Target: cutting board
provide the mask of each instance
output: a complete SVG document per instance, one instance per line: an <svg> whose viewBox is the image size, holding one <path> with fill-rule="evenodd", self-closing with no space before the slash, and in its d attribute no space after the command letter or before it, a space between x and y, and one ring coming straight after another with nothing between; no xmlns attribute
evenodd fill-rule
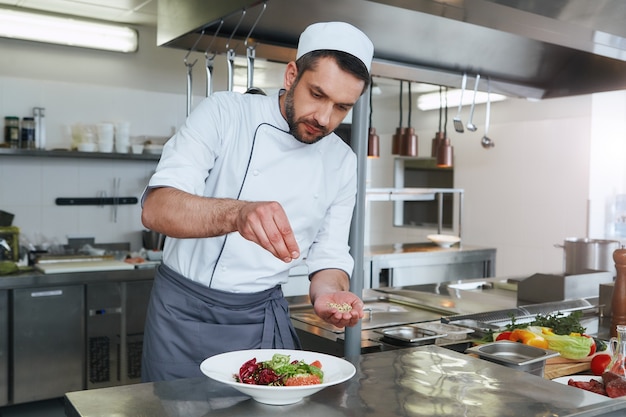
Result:
<svg viewBox="0 0 626 417"><path fill-rule="evenodd" d="M555 357L546 360L544 371L544 379L553 379L558 377L567 376L590 370L591 357L580 359L582 360L576 360L559 357Z"/></svg>
<svg viewBox="0 0 626 417"><path fill-rule="evenodd" d="M83 261L58 262L39 264L35 267L46 274L68 273L75 272L89 272L104 271L127 270L131 270L135 269L134 265L126 262L114 260L87 260Z"/></svg>

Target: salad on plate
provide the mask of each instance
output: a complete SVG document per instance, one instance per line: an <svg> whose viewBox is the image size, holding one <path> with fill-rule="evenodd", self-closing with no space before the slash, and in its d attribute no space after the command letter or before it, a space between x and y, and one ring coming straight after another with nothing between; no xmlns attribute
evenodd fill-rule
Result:
<svg viewBox="0 0 626 417"><path fill-rule="evenodd" d="M275 353L270 360L258 362L256 357L245 362L239 369L239 373L234 375L235 381L246 384L256 385L277 386L297 386L321 384L324 376L319 359L309 364L302 360L291 360L290 356L285 354Z"/></svg>

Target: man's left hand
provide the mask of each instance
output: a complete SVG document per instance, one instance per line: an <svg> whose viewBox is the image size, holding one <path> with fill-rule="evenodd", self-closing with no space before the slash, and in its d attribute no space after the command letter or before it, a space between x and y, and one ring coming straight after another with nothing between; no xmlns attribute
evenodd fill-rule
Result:
<svg viewBox="0 0 626 417"><path fill-rule="evenodd" d="M364 314L363 309L363 303L361 299L354 294L348 291L339 291L330 293L323 294L316 297L313 307L316 314L325 321L339 328L351 327L357 324L359 319L363 318Z"/></svg>

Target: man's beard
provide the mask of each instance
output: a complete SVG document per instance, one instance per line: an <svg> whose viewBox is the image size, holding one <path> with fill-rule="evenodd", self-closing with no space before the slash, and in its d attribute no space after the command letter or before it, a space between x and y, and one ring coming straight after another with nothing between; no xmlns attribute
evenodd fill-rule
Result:
<svg viewBox="0 0 626 417"><path fill-rule="evenodd" d="M296 120L295 116L294 97L294 90L297 84L294 84L290 90L285 93L285 109L286 119L291 134L299 141L306 144L312 144L318 142L330 133L325 127L321 126L313 120ZM303 137L298 131L298 127L302 123L306 123L313 126L321 131L320 135L312 139L306 140Z"/></svg>

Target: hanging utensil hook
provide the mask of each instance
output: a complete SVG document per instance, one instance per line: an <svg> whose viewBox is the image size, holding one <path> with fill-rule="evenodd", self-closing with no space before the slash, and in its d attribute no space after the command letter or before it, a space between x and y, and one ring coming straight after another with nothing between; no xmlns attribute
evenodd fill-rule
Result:
<svg viewBox="0 0 626 417"><path fill-rule="evenodd" d="M224 23L224 19L220 19L220 22L212 38L212 39L205 52L205 56L208 56L208 54L214 43ZM216 54L214 51L212 57L214 58Z"/></svg>
<svg viewBox="0 0 626 417"><path fill-rule="evenodd" d="M246 45L247 69L247 89L250 90L253 86L253 72L255 56L255 45L248 45L248 41L249 41L253 31L258 23L264 12L266 8L266 2L263 2L263 7L259 13L248 34L244 42L245 47Z"/></svg>
<svg viewBox="0 0 626 417"><path fill-rule="evenodd" d="M187 100L186 115L189 116L191 110L192 102L192 68L197 63L197 58L193 63L189 63L188 60L190 54L196 47L201 38L204 36L204 30L202 30L199 37L191 48L189 49L184 58L184 64L187 70Z"/></svg>
<svg viewBox="0 0 626 417"><path fill-rule="evenodd" d="M246 14L246 12L245 7L243 10L242 8L242 13L239 21L235 27L228 40L225 47L228 49L230 48L230 43L232 40L238 29L244 18Z"/></svg>
<svg viewBox="0 0 626 417"><path fill-rule="evenodd" d="M248 34L244 43L244 44L247 48L248 44L248 40L249 41L252 34L252 33L256 27L266 9L267 5L267 3L263 1L263 6L257 17L250 30Z"/></svg>
<svg viewBox="0 0 626 417"><path fill-rule="evenodd" d="M191 52L195 49L197 45L204 35L205 34L205 30L203 29L200 34L199 36L193 45L187 52L184 58L184 64L187 66L192 66L196 63L197 59L192 63L188 65L188 59Z"/></svg>
<svg viewBox="0 0 626 417"><path fill-rule="evenodd" d="M209 52L219 33L225 20L221 19L219 25L209 45L205 51L205 57L206 79L206 97L210 96L213 92L213 69L214 59L216 55L215 50L209 57Z"/></svg>
<svg viewBox="0 0 626 417"><path fill-rule="evenodd" d="M226 44L227 53L228 71L228 91L233 91L234 83L234 64L235 52L234 48L230 48L230 42L234 36L242 21L245 16L246 12L245 8L242 9L242 13L239 21L235 27L231 35Z"/></svg>

